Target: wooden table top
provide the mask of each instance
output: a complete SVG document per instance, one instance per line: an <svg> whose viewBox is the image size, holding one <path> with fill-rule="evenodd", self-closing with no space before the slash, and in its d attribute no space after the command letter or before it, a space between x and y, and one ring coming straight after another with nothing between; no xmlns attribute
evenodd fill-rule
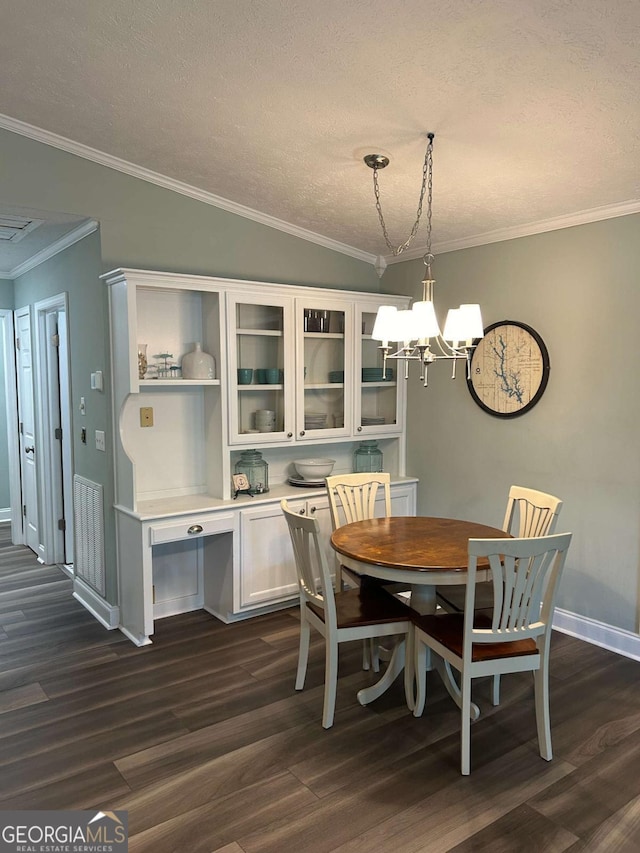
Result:
<svg viewBox="0 0 640 853"><path fill-rule="evenodd" d="M417 572L466 572L468 565L468 539L473 538L511 538L509 534L500 529L472 522L448 518L391 516L366 520L344 525L333 532L331 538L331 545L338 553L364 563Z"/></svg>

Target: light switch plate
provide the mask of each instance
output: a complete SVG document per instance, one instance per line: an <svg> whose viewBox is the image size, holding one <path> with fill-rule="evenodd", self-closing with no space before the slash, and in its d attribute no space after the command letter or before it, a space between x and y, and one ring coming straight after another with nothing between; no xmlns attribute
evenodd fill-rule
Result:
<svg viewBox="0 0 640 853"><path fill-rule="evenodd" d="M154 425L153 414L153 407L140 407L140 427L151 427Z"/></svg>
<svg viewBox="0 0 640 853"><path fill-rule="evenodd" d="M101 430L95 430L95 441L96 449L105 453L106 449L105 436L105 432Z"/></svg>

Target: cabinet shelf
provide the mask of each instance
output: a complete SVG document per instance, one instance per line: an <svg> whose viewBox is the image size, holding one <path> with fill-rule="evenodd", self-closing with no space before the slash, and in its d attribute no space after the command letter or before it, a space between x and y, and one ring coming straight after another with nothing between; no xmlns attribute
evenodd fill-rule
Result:
<svg viewBox="0 0 640 853"><path fill-rule="evenodd" d="M275 330L253 329L242 328L236 330L236 335L243 335L259 337L259 336L266 337L282 337L284 333L280 330Z"/></svg>
<svg viewBox="0 0 640 853"><path fill-rule="evenodd" d="M345 383L331 382L329 383L308 383L304 385L305 390L337 390L343 388Z"/></svg>
<svg viewBox="0 0 640 853"><path fill-rule="evenodd" d="M246 392L259 391L282 390L284 386L282 383L270 383L266 384L262 384L244 385L246 386L238 385L238 391L243 393Z"/></svg>
<svg viewBox="0 0 640 853"><path fill-rule="evenodd" d="M168 379L143 379L138 381L141 387L185 387L208 386L218 386L221 384L220 379Z"/></svg>

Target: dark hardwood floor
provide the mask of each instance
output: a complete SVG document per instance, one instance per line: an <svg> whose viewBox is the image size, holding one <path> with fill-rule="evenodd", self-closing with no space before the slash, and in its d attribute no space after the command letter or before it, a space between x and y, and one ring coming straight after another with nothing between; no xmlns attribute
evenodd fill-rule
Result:
<svg viewBox="0 0 640 853"><path fill-rule="evenodd" d="M459 773L459 714L436 675L430 677L428 702L423 718L415 720L405 706L401 683L367 709L358 705L355 692L372 678L360 668L360 643L342 647L336 723L329 732L321 729L323 646L318 637L313 643L306 689L298 694L293 688L297 655L297 611L293 609L227 626L202 611L158 621L153 646L137 649L118 631L107 632L71 596L71 583L59 568L39 566L30 550L10 545L6 524L0 530L0 809L128 809L131 851L198 853L417 853L421 851L635 851L640 850L640 664L557 633L553 641L551 702L554 761L546 763L537 752L531 675L502 677L502 706L491 707L488 682L479 682L475 694L483 715L472 728L472 775L463 779Z"/></svg>

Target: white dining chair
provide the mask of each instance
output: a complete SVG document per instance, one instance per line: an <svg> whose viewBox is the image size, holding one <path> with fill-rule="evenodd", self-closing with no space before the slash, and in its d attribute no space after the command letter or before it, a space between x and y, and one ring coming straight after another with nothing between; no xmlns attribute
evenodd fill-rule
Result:
<svg viewBox="0 0 640 853"><path fill-rule="evenodd" d="M327 729L333 725L337 687L339 644L347 641L396 636L407 637L411 624L411 609L381 587L371 586L334 591L331 577L324 552L319 543L319 525L316 518L299 515L291 510L285 498L280 503L290 532L300 590L300 645L295 690L303 690L307 666L311 626L325 638L325 681L322 726Z"/></svg>
<svg viewBox="0 0 640 853"><path fill-rule="evenodd" d="M540 755L548 762L552 757L549 705L549 650L556 595L572 533L528 538L469 540L468 578L464 613L414 614L414 659L417 694L414 709L414 716L421 716L425 706L427 649L432 650L443 658L446 664L461 673L461 773L468 776L470 769L471 684L474 678L526 671L534 672L535 708ZM481 558L488 558L493 592L491 615L475 609L477 564Z"/></svg>
<svg viewBox="0 0 640 853"><path fill-rule="evenodd" d="M372 518L376 516L388 517L392 515L390 481L390 474L385 472L367 473L359 473L330 475L326 480L332 526L334 530L345 524ZM379 671L380 648L374 641L365 641L363 645L363 669L368 670L371 666L375 672ZM358 587L363 583L363 576L351 569L338 563L336 578L340 578L341 587L347 584ZM391 582L385 582L367 577L364 583L384 585L388 592L397 593L406 591L407 587ZM389 658L383 651L382 656ZM378 499L382 493L382 500Z"/></svg>
<svg viewBox="0 0 640 853"><path fill-rule="evenodd" d="M518 538L525 538L548 535L555 532L556 525L563 502L553 495L525 487L514 485L509 490L507 505L502 529ZM436 600L438 605L447 612L458 613L464 612L466 585L439 586L436 591ZM489 612L493 605L493 587L490 582L477 584L475 606L477 610ZM493 705L499 704L500 676L496 675L493 682Z"/></svg>
<svg viewBox="0 0 640 853"><path fill-rule="evenodd" d="M385 516L391 516L390 473L354 473L328 476L326 481L331 521L334 530L345 524L372 518L376 515L376 503L379 491L382 491L384 511L378 514ZM346 581L354 586L360 586L363 577L358 573L344 566L340 566L340 575L342 582Z"/></svg>

